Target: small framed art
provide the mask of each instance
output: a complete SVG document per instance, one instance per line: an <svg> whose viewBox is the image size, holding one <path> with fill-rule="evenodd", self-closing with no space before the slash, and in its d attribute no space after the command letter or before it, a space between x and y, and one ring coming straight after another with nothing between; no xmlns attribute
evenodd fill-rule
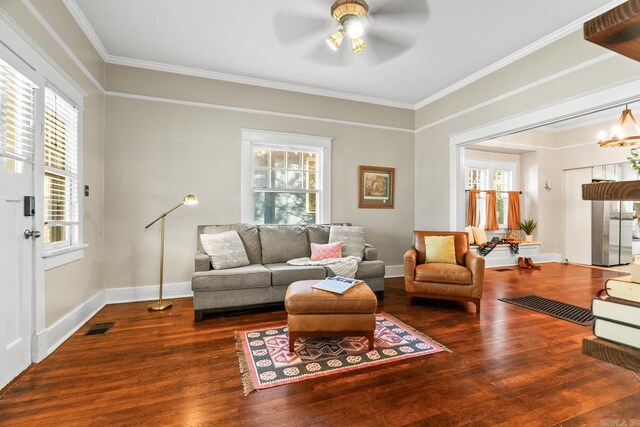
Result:
<svg viewBox="0 0 640 427"><path fill-rule="evenodd" d="M370 166L359 166L359 195L358 208L385 208L392 209L394 205L395 169L391 168Z"/></svg>

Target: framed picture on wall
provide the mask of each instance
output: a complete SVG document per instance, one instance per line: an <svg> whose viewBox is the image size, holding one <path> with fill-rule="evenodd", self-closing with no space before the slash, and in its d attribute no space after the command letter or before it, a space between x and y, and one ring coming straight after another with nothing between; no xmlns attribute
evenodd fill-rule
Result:
<svg viewBox="0 0 640 427"><path fill-rule="evenodd" d="M393 209L394 203L395 169L391 168L370 166L359 166L359 195L358 208L384 208Z"/></svg>

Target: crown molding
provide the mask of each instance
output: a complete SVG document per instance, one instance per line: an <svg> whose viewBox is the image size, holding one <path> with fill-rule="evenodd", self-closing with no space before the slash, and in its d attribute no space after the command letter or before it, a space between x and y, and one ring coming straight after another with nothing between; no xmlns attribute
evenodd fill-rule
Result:
<svg viewBox="0 0 640 427"><path fill-rule="evenodd" d="M109 55L106 62L112 64L121 65L158 71L211 79L229 82L289 91L334 98L411 110L415 110L413 104L342 92L280 82L211 71L195 68L155 62L113 55Z"/></svg>
<svg viewBox="0 0 640 427"><path fill-rule="evenodd" d="M426 98L415 105L415 110L418 110L485 77L517 61L582 28L583 23L625 2L627 0L614 0L552 33L511 54L483 69Z"/></svg>
<svg viewBox="0 0 640 427"><path fill-rule="evenodd" d="M21 0L22 3L63 50L82 72L94 85L101 93L106 92L102 85L85 66L75 54L72 49L68 46L60 36L40 13L34 5L28 0ZM86 91L82 90L83 95L86 96ZM79 86L72 78L71 80L79 87ZM40 51L44 52L41 48Z"/></svg>
<svg viewBox="0 0 640 427"><path fill-rule="evenodd" d="M102 59L105 63L109 55L109 54L81 9L75 0L63 0L63 2L77 23L83 31Z"/></svg>

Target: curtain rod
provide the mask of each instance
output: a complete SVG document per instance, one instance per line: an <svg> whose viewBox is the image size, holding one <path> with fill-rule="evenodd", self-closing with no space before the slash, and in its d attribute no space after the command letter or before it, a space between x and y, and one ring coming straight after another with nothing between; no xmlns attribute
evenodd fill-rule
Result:
<svg viewBox="0 0 640 427"><path fill-rule="evenodd" d="M509 193L509 191L496 191L496 193ZM480 192L485 192L490 191L492 190L477 190ZM466 189L465 192L468 192L472 190ZM519 194L522 194L522 191L518 191Z"/></svg>

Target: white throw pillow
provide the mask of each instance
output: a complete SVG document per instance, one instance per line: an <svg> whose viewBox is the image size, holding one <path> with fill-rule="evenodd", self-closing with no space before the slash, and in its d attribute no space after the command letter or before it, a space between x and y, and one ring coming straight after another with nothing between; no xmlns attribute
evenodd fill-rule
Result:
<svg viewBox="0 0 640 427"><path fill-rule="evenodd" d="M237 231L233 230L216 234L201 234L200 239L204 250L211 259L211 263L214 269L225 269L246 266L250 264L247 256L246 251Z"/></svg>
<svg viewBox="0 0 640 427"><path fill-rule="evenodd" d="M475 244L475 240L472 228L472 226L467 226L464 231L467 232L468 236L469 244L471 245Z"/></svg>
<svg viewBox="0 0 640 427"><path fill-rule="evenodd" d="M353 256L363 259L364 258L365 238L364 228L357 226L339 226L335 225L330 228L329 243L343 242L342 253L342 257Z"/></svg>
<svg viewBox="0 0 640 427"><path fill-rule="evenodd" d="M488 241L487 235L485 229L482 227L472 227L473 236L474 238L475 244L479 245L483 245L487 243Z"/></svg>

